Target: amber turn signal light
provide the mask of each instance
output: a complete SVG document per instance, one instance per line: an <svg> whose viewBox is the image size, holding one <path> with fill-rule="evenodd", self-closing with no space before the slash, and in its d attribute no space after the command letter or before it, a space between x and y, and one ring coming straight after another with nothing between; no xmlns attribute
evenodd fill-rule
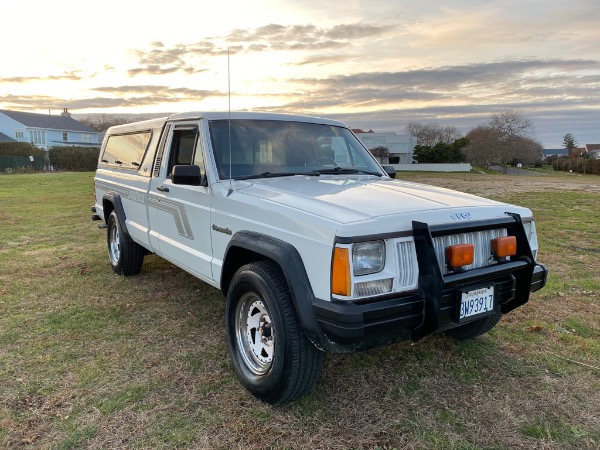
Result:
<svg viewBox="0 0 600 450"><path fill-rule="evenodd" d="M491 241L493 251L496 256L500 258L516 255L517 251L517 242L515 236L507 236L503 237L496 238Z"/></svg>
<svg viewBox="0 0 600 450"><path fill-rule="evenodd" d="M457 268L469 265L473 263L474 259L474 244L459 244L457 245L450 246L445 249L445 255L449 265L453 268Z"/></svg>
<svg viewBox="0 0 600 450"><path fill-rule="evenodd" d="M350 296L351 292L351 282L350 267L349 252L348 248L340 248L336 247L334 251L332 267L332 275L331 284L332 294L344 296Z"/></svg>

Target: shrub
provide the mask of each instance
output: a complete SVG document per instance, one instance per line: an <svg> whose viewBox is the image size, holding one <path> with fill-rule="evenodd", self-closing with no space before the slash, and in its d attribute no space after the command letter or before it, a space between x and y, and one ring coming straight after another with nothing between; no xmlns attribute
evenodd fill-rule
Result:
<svg viewBox="0 0 600 450"><path fill-rule="evenodd" d="M555 160L552 164L555 170L566 171L571 171L580 173L600 175L600 160L589 159L585 158L560 158Z"/></svg>
<svg viewBox="0 0 600 450"><path fill-rule="evenodd" d="M51 147L48 151L49 161L54 170L82 172L83 171L94 171L96 170L99 153L99 148L79 147L71 146L73 147Z"/></svg>
<svg viewBox="0 0 600 450"><path fill-rule="evenodd" d="M45 158L46 152L40 149L32 144L25 142L0 142L0 156L31 156Z"/></svg>

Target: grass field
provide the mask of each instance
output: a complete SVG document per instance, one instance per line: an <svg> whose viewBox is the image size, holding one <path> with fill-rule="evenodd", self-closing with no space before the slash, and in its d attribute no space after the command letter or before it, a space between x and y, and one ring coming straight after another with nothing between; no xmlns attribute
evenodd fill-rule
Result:
<svg viewBox="0 0 600 450"><path fill-rule="evenodd" d="M430 336L416 344L408 342L349 356L327 355L321 380L307 397L288 405L273 408L256 400L239 385L227 354L224 330L224 301L222 294L154 255L147 257L140 275L124 279L112 273L107 256L104 231L91 222L89 208L93 203L93 174L0 175L0 448L215 448L438 449L597 449L600 443L600 177L559 175L533 177L473 174L400 174L402 178L450 187L530 207L536 216L541 250L539 259L550 268L547 288L533 295L529 303L509 314L488 335L461 344L442 336Z"/></svg>

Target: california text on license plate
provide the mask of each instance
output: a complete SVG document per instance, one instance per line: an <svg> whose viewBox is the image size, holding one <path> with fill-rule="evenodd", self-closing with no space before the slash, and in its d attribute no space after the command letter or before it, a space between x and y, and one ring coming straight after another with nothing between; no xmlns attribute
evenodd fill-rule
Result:
<svg viewBox="0 0 600 450"><path fill-rule="evenodd" d="M494 310L494 287L486 287L462 293L459 317L460 320L469 317L490 312Z"/></svg>

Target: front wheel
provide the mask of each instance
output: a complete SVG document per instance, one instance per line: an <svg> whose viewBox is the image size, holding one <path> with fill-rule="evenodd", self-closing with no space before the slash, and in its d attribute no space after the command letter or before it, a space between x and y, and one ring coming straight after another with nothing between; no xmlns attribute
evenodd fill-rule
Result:
<svg viewBox="0 0 600 450"><path fill-rule="evenodd" d="M297 319L285 278L279 267L271 261L259 261L242 266L233 277L227 296L226 321L228 349L238 376L244 386L256 397L270 404L284 403L295 399L307 393L315 384L319 377L323 362L323 354L306 337Z"/></svg>
<svg viewBox="0 0 600 450"><path fill-rule="evenodd" d="M502 317L502 313L496 312L485 317L445 331L445 334L457 340L465 340L474 338L486 333L496 326Z"/></svg>
<svg viewBox="0 0 600 450"><path fill-rule="evenodd" d="M144 256L144 249L140 245L133 241L124 234L117 216L116 212L112 210L107 223L107 242L109 257L113 270L120 275L133 275L140 272Z"/></svg>

